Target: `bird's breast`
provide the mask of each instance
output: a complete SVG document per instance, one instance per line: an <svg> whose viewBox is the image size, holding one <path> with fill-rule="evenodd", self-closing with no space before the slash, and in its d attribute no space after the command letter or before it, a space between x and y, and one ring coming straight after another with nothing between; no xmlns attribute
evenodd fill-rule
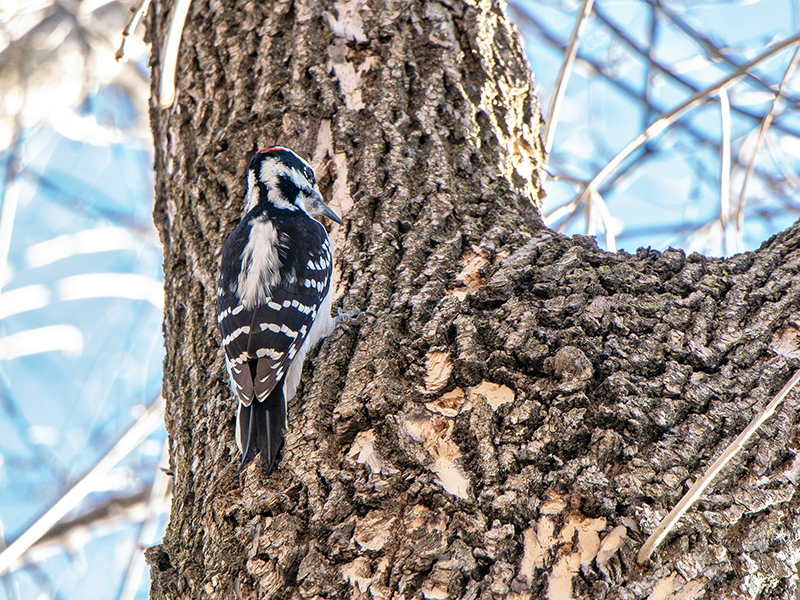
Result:
<svg viewBox="0 0 800 600"><path fill-rule="evenodd" d="M241 256L241 270L238 277L237 286L237 294L246 310L251 310L267 301L269 291L280 282L281 277L280 272L281 264L278 249L278 234L273 223L264 217L259 217L253 220L249 237Z"/></svg>

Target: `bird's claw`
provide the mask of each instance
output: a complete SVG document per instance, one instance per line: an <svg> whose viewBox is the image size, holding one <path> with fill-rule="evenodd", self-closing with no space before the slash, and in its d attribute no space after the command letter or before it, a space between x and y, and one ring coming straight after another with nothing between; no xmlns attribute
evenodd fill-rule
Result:
<svg viewBox="0 0 800 600"><path fill-rule="evenodd" d="M356 326L362 324L368 316L376 317L376 315L370 311L362 311L357 308L353 308L346 312L342 312L341 309L337 309L337 315L334 319L335 327L336 329L340 328L343 329L349 333L353 333L349 326Z"/></svg>

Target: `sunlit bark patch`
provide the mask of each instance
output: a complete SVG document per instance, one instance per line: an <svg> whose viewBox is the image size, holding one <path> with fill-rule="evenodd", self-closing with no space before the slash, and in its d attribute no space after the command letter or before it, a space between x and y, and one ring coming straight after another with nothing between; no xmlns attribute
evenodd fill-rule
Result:
<svg viewBox="0 0 800 600"><path fill-rule="evenodd" d="M513 402L515 396L514 391L506 386L493 383L484 380L477 386L470 389L470 395L480 395L486 398L487 401L493 410L497 410L501 405Z"/></svg>
<svg viewBox="0 0 800 600"><path fill-rule="evenodd" d="M607 519L585 517L579 514L568 514L566 501L560 494L551 493L541 506L539 518L522 532L523 552L517 576L511 586L514 592L510 597L515 599L530 598L530 592L544 575L546 579L546 599L551 600L566 600L574 597L575 593L573 579L583 571L591 570L593 561L601 571L606 572L609 559L617 552L627 538L627 528L621 524L603 536L608 527Z"/></svg>
<svg viewBox="0 0 800 600"><path fill-rule="evenodd" d="M425 386L424 391L427 393L434 393L442 389L449 382L453 367L447 352L430 352L426 359L426 367Z"/></svg>
<svg viewBox="0 0 800 600"><path fill-rule="evenodd" d="M461 466L456 463L461 457L461 452L457 445L451 438L454 426L454 421L438 415L417 414L406 416L403 420L403 424L408 434L416 441L421 443L428 454L431 462L426 465L436 476L436 481L449 493L464 499L468 498L469 481Z"/></svg>

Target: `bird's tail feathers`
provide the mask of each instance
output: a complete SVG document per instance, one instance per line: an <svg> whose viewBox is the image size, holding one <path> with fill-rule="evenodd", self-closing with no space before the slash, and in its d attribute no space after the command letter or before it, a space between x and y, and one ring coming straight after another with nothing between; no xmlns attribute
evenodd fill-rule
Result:
<svg viewBox="0 0 800 600"><path fill-rule="evenodd" d="M242 453L242 467L249 461L255 458L256 453L260 451L262 467L267 475L270 473L284 439L286 416L286 404L283 392L283 386L277 386L263 402L254 399L250 406L246 406L240 403L237 415L237 442Z"/></svg>
<svg viewBox="0 0 800 600"><path fill-rule="evenodd" d="M245 405L240 402L238 406L236 428L236 439L237 445L242 455L240 468L244 467L245 463L252 459L255 454L255 447L252 443L253 439L251 435L252 412L252 405Z"/></svg>

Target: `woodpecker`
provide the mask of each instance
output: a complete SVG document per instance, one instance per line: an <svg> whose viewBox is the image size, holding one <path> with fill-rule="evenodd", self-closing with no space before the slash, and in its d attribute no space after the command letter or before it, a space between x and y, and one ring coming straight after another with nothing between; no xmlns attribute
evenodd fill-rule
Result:
<svg viewBox="0 0 800 600"><path fill-rule="evenodd" d="M333 332L336 322L331 316L332 291L331 287L332 253L328 234L318 218L326 217L341 225L342 221L322 200L311 165L287 148L274 147L257 151L248 166L245 215L228 239L223 249L217 295L217 315L232 393L237 401L236 443L242 455L242 466L260 452L262 465L267 475L271 471L288 426L287 404L295 395L306 354L317 341Z"/></svg>

